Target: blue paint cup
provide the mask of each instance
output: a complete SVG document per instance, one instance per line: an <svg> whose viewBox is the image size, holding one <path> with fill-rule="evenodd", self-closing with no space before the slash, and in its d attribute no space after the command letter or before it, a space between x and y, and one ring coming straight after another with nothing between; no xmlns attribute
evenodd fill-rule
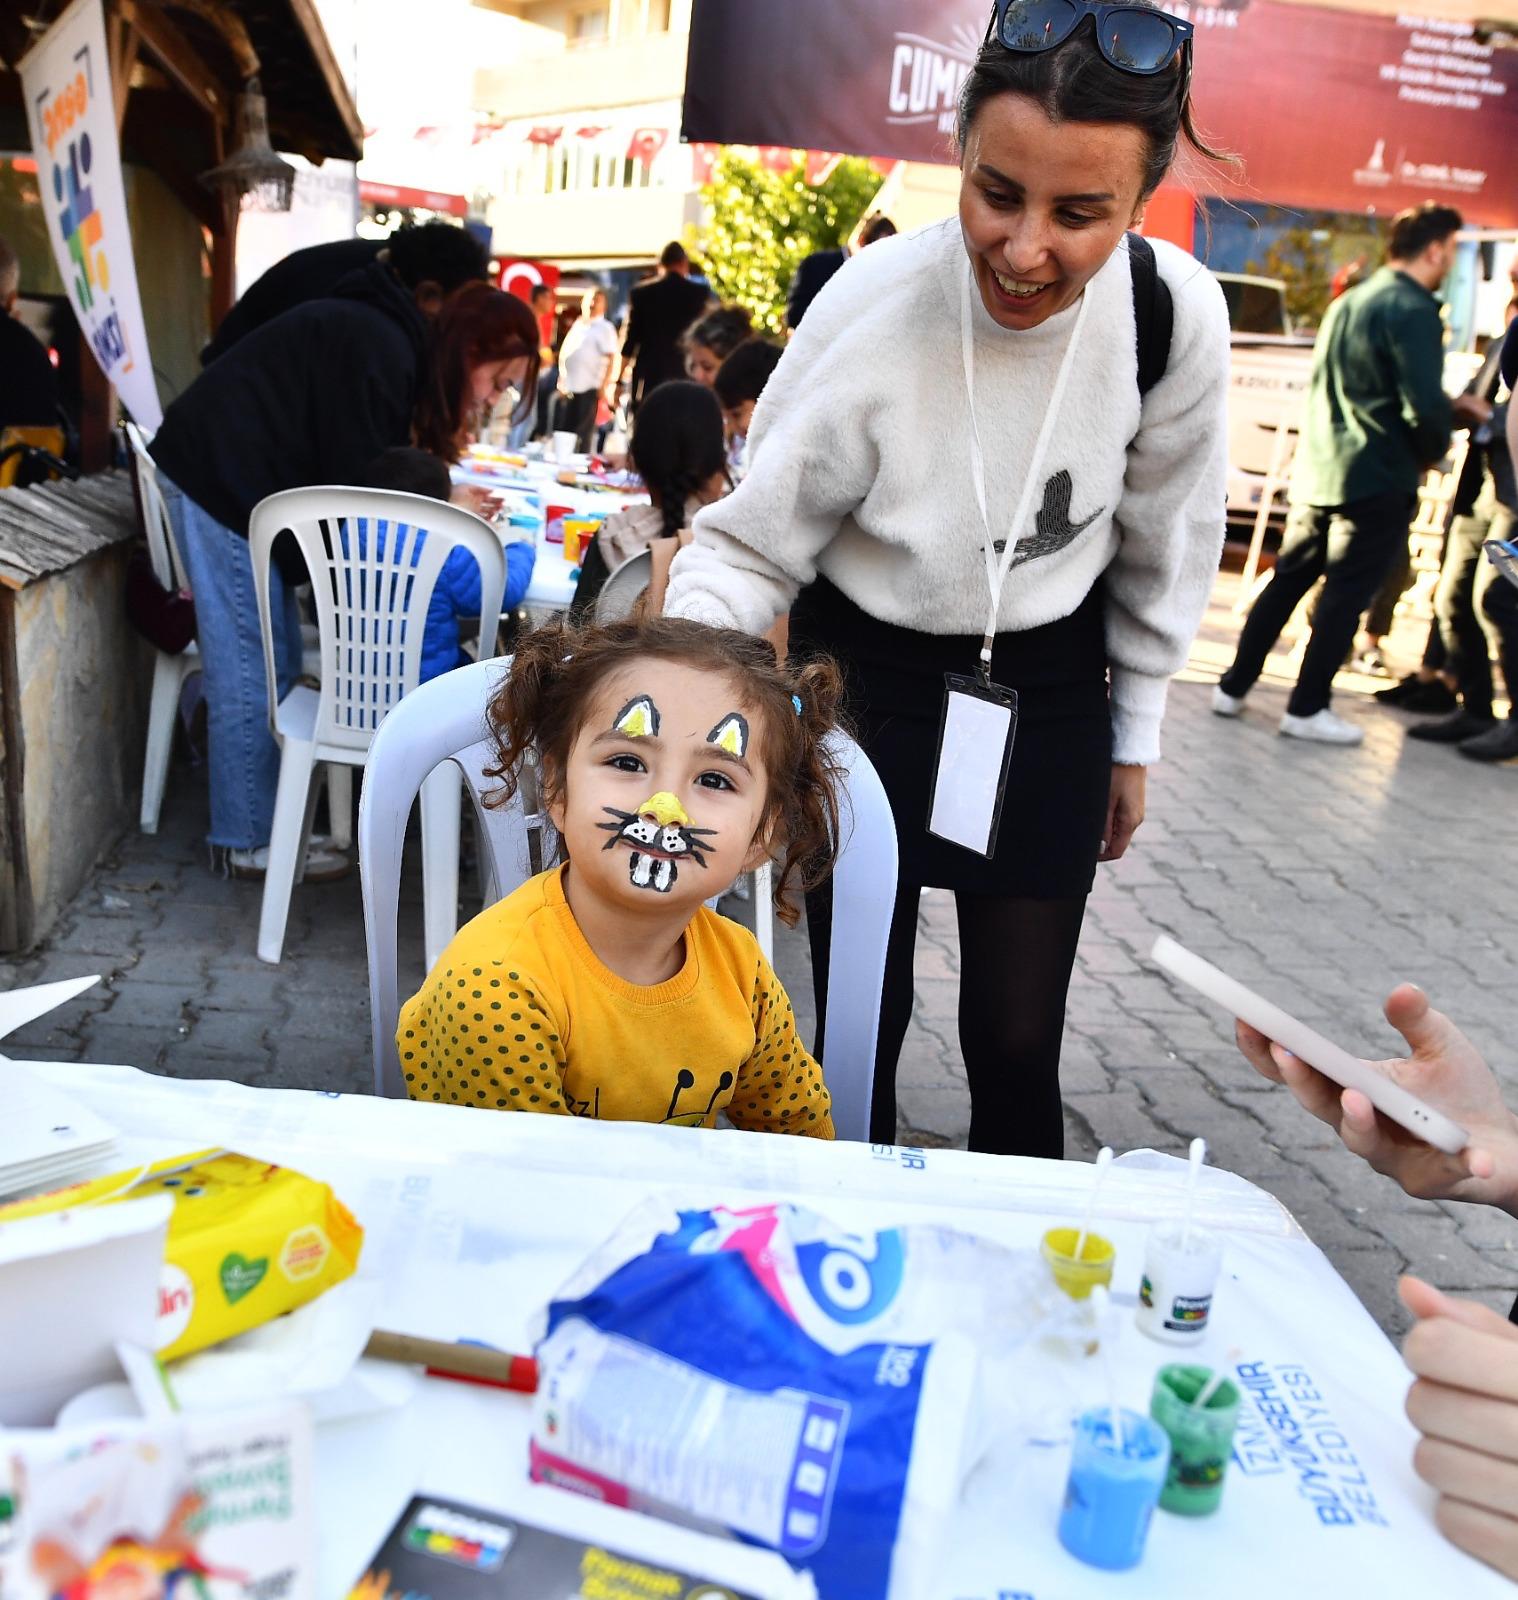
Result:
<svg viewBox="0 0 1518 1600"><path fill-rule="evenodd" d="M1133 1568L1142 1558L1152 1517L1166 1481L1171 1445L1166 1433L1154 1420L1125 1409L1121 1412L1122 1446L1120 1451L1112 1430L1110 1409L1101 1406L1082 1415L1076 1425L1069 1478L1058 1530L1061 1543L1074 1557L1093 1567L1116 1571Z"/></svg>

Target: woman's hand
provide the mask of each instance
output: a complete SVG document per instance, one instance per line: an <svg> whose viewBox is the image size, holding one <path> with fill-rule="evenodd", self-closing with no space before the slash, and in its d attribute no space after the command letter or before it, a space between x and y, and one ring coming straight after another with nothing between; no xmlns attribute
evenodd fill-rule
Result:
<svg viewBox="0 0 1518 1600"><path fill-rule="evenodd" d="M1108 810L1099 862L1119 861L1126 852L1134 834L1143 821L1145 813L1146 767L1114 764L1112 771Z"/></svg>
<svg viewBox="0 0 1518 1600"><path fill-rule="evenodd" d="M1414 1470L1440 1494L1434 1513L1438 1527L1452 1543L1512 1579L1518 1581L1518 1328L1484 1306L1451 1298L1415 1278L1404 1277L1398 1292L1418 1320L1404 1343L1404 1358L1417 1379L1406 1398L1406 1413L1422 1436L1414 1454Z"/></svg>
<svg viewBox="0 0 1518 1600"><path fill-rule="evenodd" d="M1236 1023L1236 1039L1244 1055L1263 1076L1285 1084L1307 1110L1334 1129L1346 1147L1417 1198L1451 1199L1495 1205L1518 1215L1518 1121L1504 1104L1498 1082L1477 1050L1449 1019L1432 1009L1424 992L1410 984L1395 988L1383 1007L1388 1020L1412 1047L1410 1059L1374 1062L1369 1065L1466 1128L1472 1142L1459 1156L1448 1156L1378 1113L1364 1094L1337 1085L1243 1022Z"/></svg>

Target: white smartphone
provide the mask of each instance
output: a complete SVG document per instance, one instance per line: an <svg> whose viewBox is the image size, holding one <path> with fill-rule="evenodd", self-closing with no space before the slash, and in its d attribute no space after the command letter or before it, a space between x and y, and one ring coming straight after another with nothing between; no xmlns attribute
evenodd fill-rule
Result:
<svg viewBox="0 0 1518 1600"><path fill-rule="evenodd" d="M1424 1142L1448 1154L1457 1155L1469 1145L1468 1131L1431 1107L1362 1060L1355 1057L1168 937L1158 937L1151 958L1169 973L1182 980L1340 1086L1363 1093L1377 1110Z"/></svg>

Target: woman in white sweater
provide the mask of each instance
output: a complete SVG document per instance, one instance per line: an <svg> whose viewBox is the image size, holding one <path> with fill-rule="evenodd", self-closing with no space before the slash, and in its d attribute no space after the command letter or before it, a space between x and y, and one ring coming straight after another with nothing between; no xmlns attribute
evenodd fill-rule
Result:
<svg viewBox="0 0 1518 1600"><path fill-rule="evenodd" d="M733 495L704 511L673 569L666 611L758 633L791 607L793 649L831 651L848 670L856 728L892 799L902 865L881 1016L871 1137L895 1141L895 1065L911 1014L918 897L926 885L955 891L961 940L960 1036L972 1098L971 1148L1058 1157L1064 1146L1058 1071L1066 992L1097 861L1121 858L1143 816L1146 767L1156 760L1168 679L1184 664L1217 568L1224 526L1228 318L1218 283L1182 250L1129 236L1184 137L1207 154L1190 123L1190 25L1146 6L1094 6L1082 0L998 0L991 34L965 84L960 111L962 186L959 219L888 241L851 259L817 298L755 410L749 476ZM974 680L979 667L1020 701L998 827L980 850L927 831L949 672ZM827 907L810 907L819 1003L825 992Z"/></svg>

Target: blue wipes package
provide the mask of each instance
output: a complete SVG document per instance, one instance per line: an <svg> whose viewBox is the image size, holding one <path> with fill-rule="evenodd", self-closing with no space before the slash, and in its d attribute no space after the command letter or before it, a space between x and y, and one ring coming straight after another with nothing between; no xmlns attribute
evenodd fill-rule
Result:
<svg viewBox="0 0 1518 1600"><path fill-rule="evenodd" d="M912 1593L932 1565L936 1538L970 1464L968 1438L979 1356L967 1331L1002 1316L1006 1342L1016 1343L1037 1320L1044 1279L1035 1260L941 1228L914 1227L851 1235L803 1209L776 1205L660 1214L641 1213L584 1267L549 1308L534 1409L532 1476L615 1504L674 1517L771 1548L813 1577L822 1600L871 1600Z"/></svg>

